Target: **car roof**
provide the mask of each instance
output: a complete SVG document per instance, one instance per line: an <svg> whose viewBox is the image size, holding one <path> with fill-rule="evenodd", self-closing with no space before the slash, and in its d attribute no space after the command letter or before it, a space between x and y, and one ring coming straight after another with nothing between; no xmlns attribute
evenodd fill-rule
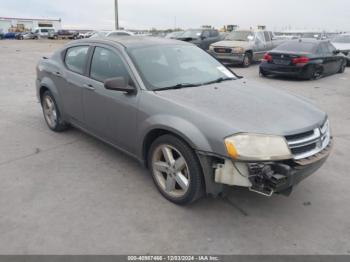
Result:
<svg viewBox="0 0 350 262"><path fill-rule="evenodd" d="M106 38L108 37L100 38L87 39L77 40L73 42L76 43L89 43L112 44L119 44L125 47L126 48L134 48L151 46L170 45L193 45L190 43L172 39L160 38L156 37L138 36L120 36L122 37Z"/></svg>

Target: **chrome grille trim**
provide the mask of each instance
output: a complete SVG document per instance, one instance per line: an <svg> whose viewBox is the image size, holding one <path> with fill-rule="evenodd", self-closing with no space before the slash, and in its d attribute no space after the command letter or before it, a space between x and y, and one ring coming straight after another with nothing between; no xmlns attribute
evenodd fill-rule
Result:
<svg viewBox="0 0 350 262"><path fill-rule="evenodd" d="M287 142L289 147L292 152L296 150L301 150L305 147L305 152L298 153L294 153L293 156L295 160L299 160L304 159L317 154L326 148L330 143L331 138L330 131L330 125L328 119L323 126L319 128L313 130L312 134L296 139L290 139L289 140L287 136ZM306 147L314 145L313 149L310 150Z"/></svg>

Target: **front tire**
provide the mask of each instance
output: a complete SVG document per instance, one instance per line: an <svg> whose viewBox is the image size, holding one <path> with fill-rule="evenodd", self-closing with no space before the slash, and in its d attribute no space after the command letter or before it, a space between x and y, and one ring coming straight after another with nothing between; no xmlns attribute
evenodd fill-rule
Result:
<svg viewBox="0 0 350 262"><path fill-rule="evenodd" d="M150 149L148 156L148 165L155 184L162 195L168 200L178 205L186 205L192 203L202 197L203 193L203 178L202 169L198 159L194 152L186 143L174 136L170 135L164 135L154 141Z"/></svg>
<svg viewBox="0 0 350 262"><path fill-rule="evenodd" d="M55 132L62 132L68 129L69 125L65 122L62 120L60 111L54 97L50 91L45 91L43 95L42 96L42 101L41 101L44 117L47 124L50 129Z"/></svg>
<svg viewBox="0 0 350 262"><path fill-rule="evenodd" d="M243 60L242 66L245 68L251 67L250 66L252 62L252 54L250 53L245 53Z"/></svg>
<svg viewBox="0 0 350 262"><path fill-rule="evenodd" d="M345 61L344 59L343 63L342 63L340 68L338 72L340 74L344 73L346 69L347 63L346 59Z"/></svg>

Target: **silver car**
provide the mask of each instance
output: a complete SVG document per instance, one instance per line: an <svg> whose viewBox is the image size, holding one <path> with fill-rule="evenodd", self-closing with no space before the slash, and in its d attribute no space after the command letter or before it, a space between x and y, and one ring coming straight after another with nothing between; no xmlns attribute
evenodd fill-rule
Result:
<svg viewBox="0 0 350 262"><path fill-rule="evenodd" d="M320 168L326 160L330 152L332 141L329 122L326 114L305 100L260 84L241 79L200 48L188 43L176 40L138 37L125 37L121 38L79 40L66 45L48 58L42 58L37 67L37 94L42 106L45 119L49 128L57 132L65 131L70 125L76 127L102 140L136 159L148 168L160 193L169 200L177 204L188 204L205 195L220 196L231 186L239 186L267 196L277 193L288 195L294 186Z"/></svg>

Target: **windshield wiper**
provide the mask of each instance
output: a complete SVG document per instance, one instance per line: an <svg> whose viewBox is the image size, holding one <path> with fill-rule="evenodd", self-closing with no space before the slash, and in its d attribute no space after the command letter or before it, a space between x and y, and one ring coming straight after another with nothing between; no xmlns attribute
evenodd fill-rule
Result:
<svg viewBox="0 0 350 262"><path fill-rule="evenodd" d="M193 84L187 83L183 83L181 84L177 84L173 86L165 87L161 88L153 89L153 91L159 91L172 90L185 88L190 87L196 87L202 85L200 84Z"/></svg>
<svg viewBox="0 0 350 262"><path fill-rule="evenodd" d="M201 84L204 85L208 85L216 83L220 83L226 81L236 80L236 78L231 77L223 78L225 77L221 77L217 79L209 82L203 83Z"/></svg>

